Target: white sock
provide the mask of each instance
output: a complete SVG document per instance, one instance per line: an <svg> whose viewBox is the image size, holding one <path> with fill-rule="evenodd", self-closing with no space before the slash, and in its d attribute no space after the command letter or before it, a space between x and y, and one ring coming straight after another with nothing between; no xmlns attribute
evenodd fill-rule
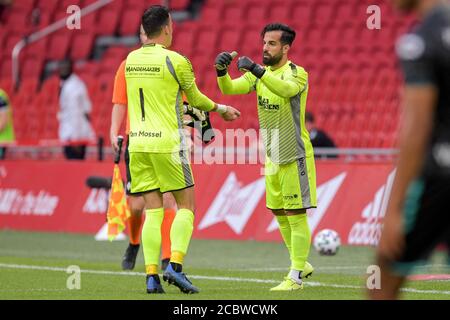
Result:
<svg viewBox="0 0 450 320"><path fill-rule="evenodd" d="M300 284L302 283L301 274L302 271L297 270L293 269L291 269L290 274L289 273L290 278L296 282L296 283Z"/></svg>

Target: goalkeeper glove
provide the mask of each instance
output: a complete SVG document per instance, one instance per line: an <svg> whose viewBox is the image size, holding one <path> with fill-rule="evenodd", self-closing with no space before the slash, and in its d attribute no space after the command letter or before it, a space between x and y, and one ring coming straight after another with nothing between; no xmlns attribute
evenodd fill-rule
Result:
<svg viewBox="0 0 450 320"><path fill-rule="evenodd" d="M249 58L245 56L239 58L238 63L238 69L241 71L246 71L250 72L258 78L260 78L264 75L265 71L264 67L254 62Z"/></svg>
<svg viewBox="0 0 450 320"><path fill-rule="evenodd" d="M201 138L204 143L207 144L212 141L215 137L214 130L213 130L209 115L209 112L205 112L198 109L191 107L187 102L183 102L184 108L184 113L190 116L194 120L183 123L187 126L197 129L201 135Z"/></svg>
<svg viewBox="0 0 450 320"><path fill-rule="evenodd" d="M216 58L215 61L215 69L216 67L217 76L220 77L224 76L227 74L227 70L233 59L237 56L237 52L233 51L232 53L224 52L220 53Z"/></svg>
<svg viewBox="0 0 450 320"><path fill-rule="evenodd" d="M201 110L194 108L187 103L188 102L183 102L184 110L184 114L186 114L190 116L196 121L204 121L206 118L205 112Z"/></svg>

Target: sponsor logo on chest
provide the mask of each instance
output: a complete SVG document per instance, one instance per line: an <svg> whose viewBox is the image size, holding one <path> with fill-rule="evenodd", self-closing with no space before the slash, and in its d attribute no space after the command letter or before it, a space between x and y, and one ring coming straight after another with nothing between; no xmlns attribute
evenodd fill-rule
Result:
<svg viewBox="0 0 450 320"><path fill-rule="evenodd" d="M277 111L280 109L280 105L278 104L273 103L269 98L266 98L258 95L258 102L259 106L265 110L270 111Z"/></svg>

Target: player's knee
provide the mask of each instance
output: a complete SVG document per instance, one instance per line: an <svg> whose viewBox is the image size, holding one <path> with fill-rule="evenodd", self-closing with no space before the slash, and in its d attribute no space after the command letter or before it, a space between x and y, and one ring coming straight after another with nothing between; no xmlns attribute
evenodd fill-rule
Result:
<svg viewBox="0 0 450 320"><path fill-rule="evenodd" d="M128 202L131 214L136 215L142 214L143 211L145 207L145 202L143 198L141 197L130 196L128 200Z"/></svg>
<svg viewBox="0 0 450 320"><path fill-rule="evenodd" d="M195 206L192 202L192 204L178 204L177 207L178 205L178 210L182 209L186 209L190 211L195 214Z"/></svg>
<svg viewBox="0 0 450 320"><path fill-rule="evenodd" d="M195 188L192 187L178 191L173 192L173 195L175 199L178 210L181 209L186 209L195 212L195 198L194 189Z"/></svg>
<svg viewBox="0 0 450 320"><path fill-rule="evenodd" d="M130 214L136 216L143 215L141 214L145 211L143 209L134 207L130 207Z"/></svg>
<svg viewBox="0 0 450 320"><path fill-rule="evenodd" d="M180 199L177 199L177 206L178 210L182 209L186 209L192 211L194 214L195 210L195 201L194 197L193 197L187 196L189 197L184 197Z"/></svg>
<svg viewBox="0 0 450 320"><path fill-rule="evenodd" d="M172 194L173 193L165 193L163 196L163 201L164 209L172 209L176 207L176 202Z"/></svg>

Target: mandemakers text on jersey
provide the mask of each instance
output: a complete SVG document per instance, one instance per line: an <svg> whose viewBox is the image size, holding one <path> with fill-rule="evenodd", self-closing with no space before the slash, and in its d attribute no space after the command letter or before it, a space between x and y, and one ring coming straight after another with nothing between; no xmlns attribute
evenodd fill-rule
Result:
<svg viewBox="0 0 450 320"><path fill-rule="evenodd" d="M127 66L126 68L126 72L159 72L161 71L161 67L152 65L144 65L140 66Z"/></svg>
<svg viewBox="0 0 450 320"><path fill-rule="evenodd" d="M130 131L130 137L143 137L156 138L160 138L162 137L162 133L161 131L157 132L144 131L142 130L138 132L136 132Z"/></svg>

